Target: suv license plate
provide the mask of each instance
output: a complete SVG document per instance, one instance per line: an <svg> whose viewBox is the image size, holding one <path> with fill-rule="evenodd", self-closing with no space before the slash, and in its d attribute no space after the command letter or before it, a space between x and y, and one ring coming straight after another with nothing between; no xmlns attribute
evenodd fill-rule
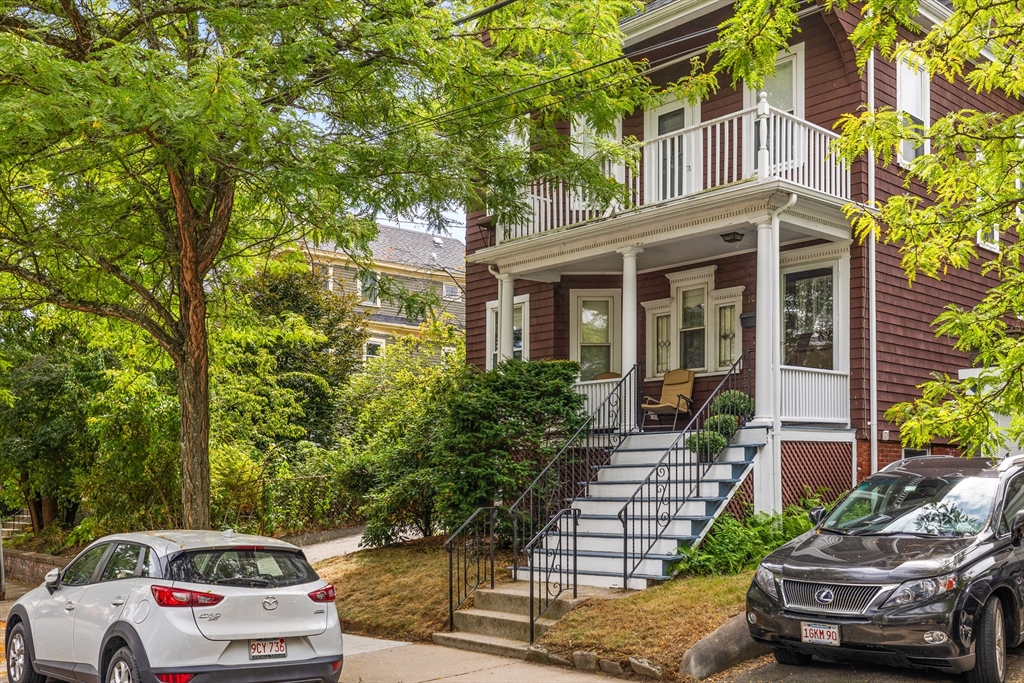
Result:
<svg viewBox="0 0 1024 683"><path fill-rule="evenodd" d="M249 640L249 659L254 660L287 658L287 653L286 638L274 638L272 639Z"/></svg>
<svg viewBox="0 0 1024 683"><path fill-rule="evenodd" d="M801 639L803 643L831 646L840 646L839 630L837 625L832 625L808 622L801 622Z"/></svg>

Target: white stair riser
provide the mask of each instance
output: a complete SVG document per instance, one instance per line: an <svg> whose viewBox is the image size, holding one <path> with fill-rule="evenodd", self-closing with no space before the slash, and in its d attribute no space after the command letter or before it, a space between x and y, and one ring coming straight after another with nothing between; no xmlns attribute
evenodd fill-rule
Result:
<svg viewBox="0 0 1024 683"><path fill-rule="evenodd" d="M617 553L621 553L623 548L623 541L621 537L613 538L586 536L577 536L577 546L580 551L593 551ZM652 551L655 554L673 554L677 551L679 543L674 539L663 539L654 543Z"/></svg>
<svg viewBox="0 0 1024 683"><path fill-rule="evenodd" d="M607 520L601 519L580 519L580 525L577 530L577 534L595 533L606 534L614 534L618 535L623 533L623 525L616 519ZM692 527L691 520L673 520L667 526L663 535L676 536L687 536L691 535Z"/></svg>
<svg viewBox="0 0 1024 683"><path fill-rule="evenodd" d="M621 575L611 576L603 576L580 574L577 581L581 585L606 588L621 588L622 584L622 580ZM647 581L643 579L630 579L628 585L629 590L642 590L647 588Z"/></svg>
<svg viewBox="0 0 1024 683"><path fill-rule="evenodd" d="M622 555L605 557L579 556L577 564L577 574L590 572L613 573L621 573L623 569ZM571 556L562 555L558 558L561 562L548 558L544 558L535 555L535 578L544 576L553 561L556 565L551 567L551 581L557 581L559 576L571 576L573 564ZM660 576L664 574L667 563L661 560L645 559L638 564L635 574ZM529 579L529 567L524 572L524 578ZM629 565L631 569L634 565L635 561L631 559Z"/></svg>
<svg viewBox="0 0 1024 683"><path fill-rule="evenodd" d="M614 465L631 465L652 467L661 460L666 451L620 451L613 453L609 462ZM746 458L745 449L741 447L729 447L716 458L716 462L744 462ZM676 461L685 461L682 457Z"/></svg>
<svg viewBox="0 0 1024 683"><path fill-rule="evenodd" d="M617 515L624 505L623 501L606 500L593 498L589 499L577 499L573 505L584 514ZM702 516L706 514L708 506L704 500L688 500L683 502L678 514L684 516ZM635 508L631 507L629 511L643 511L650 516L654 511L654 504L641 506L638 504ZM678 502L674 501L669 504L669 512L675 512Z"/></svg>
<svg viewBox="0 0 1024 683"><path fill-rule="evenodd" d="M604 468L598 472L595 484L614 483L626 481L633 482L634 489L653 471L653 465ZM703 474L703 478L724 479L729 479L733 478L734 465L741 465L745 463L719 462L714 464ZM665 471L679 477L694 476L693 468L676 467Z"/></svg>
<svg viewBox="0 0 1024 683"><path fill-rule="evenodd" d="M636 483L616 483L610 482L596 482L588 487L588 497L576 500L599 500L607 497L622 498L627 498L631 496L638 490L640 485ZM699 483L697 497L718 497L720 493L720 481L703 481ZM688 496L693 490L692 484L681 485L674 488L681 494ZM647 484L644 491L650 491L655 484Z"/></svg>

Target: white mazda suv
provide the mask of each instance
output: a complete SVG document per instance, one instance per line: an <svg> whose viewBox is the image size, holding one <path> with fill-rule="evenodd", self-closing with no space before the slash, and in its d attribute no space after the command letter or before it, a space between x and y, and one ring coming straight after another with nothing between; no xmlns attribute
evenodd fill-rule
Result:
<svg viewBox="0 0 1024 683"><path fill-rule="evenodd" d="M108 536L90 545L63 570L49 573L44 584L22 597L11 609L4 633L9 683L43 683L47 677L104 683L338 683L343 660L342 640L333 587L318 577L299 548L274 539L223 532L159 531Z"/></svg>

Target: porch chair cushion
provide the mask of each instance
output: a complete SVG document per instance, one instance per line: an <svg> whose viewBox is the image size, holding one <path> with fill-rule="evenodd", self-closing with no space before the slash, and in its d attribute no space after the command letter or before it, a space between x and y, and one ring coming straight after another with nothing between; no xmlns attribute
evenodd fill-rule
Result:
<svg viewBox="0 0 1024 683"><path fill-rule="evenodd" d="M607 372L595 375L594 379L595 381L600 380L621 379L621 374L614 372Z"/></svg>
<svg viewBox="0 0 1024 683"><path fill-rule="evenodd" d="M695 374L692 370L678 369L667 372L664 377L660 401L647 396L644 397L645 403L641 406L644 410L657 415L664 415L676 413L688 413L692 402Z"/></svg>

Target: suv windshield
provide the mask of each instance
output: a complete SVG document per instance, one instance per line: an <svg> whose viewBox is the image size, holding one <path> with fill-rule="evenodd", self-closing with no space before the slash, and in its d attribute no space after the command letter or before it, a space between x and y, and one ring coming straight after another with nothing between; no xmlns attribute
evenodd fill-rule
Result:
<svg viewBox="0 0 1024 683"><path fill-rule="evenodd" d="M230 585L263 588L272 588L299 585L319 580L317 574L300 553L283 550L236 548L226 548L184 552L170 560L168 576L173 581L214 585Z"/></svg>
<svg viewBox="0 0 1024 683"><path fill-rule="evenodd" d="M907 473L899 473L876 475L864 481L832 511L822 525L822 529L856 535L886 535L969 536L976 535L984 526L989 518L1000 479L993 477L964 476L960 471L941 476L924 476Z"/></svg>

